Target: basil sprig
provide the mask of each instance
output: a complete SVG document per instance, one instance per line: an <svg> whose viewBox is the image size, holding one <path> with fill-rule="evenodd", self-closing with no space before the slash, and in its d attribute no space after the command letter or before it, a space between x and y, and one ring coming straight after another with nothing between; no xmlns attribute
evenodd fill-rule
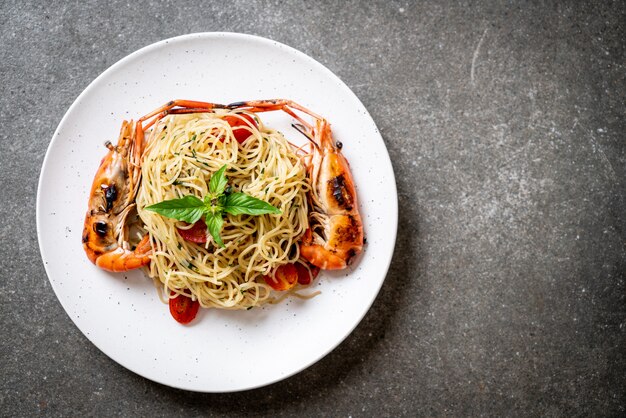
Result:
<svg viewBox="0 0 626 418"><path fill-rule="evenodd" d="M155 212L163 216L187 222L192 224L204 217L207 228L214 240L220 247L225 247L220 235L224 222L223 218L224 214L239 215L245 214L250 215L277 214L282 213L279 209L262 200L240 192L228 193L227 188L228 181L225 174L227 166L223 165L209 180L209 194L202 200L195 196L189 195L179 199L172 199L148 206L145 209Z"/></svg>

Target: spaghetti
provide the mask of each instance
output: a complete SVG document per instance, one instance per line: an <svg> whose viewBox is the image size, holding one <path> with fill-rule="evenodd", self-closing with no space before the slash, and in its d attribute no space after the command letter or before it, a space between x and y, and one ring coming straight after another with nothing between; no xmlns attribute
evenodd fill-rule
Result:
<svg viewBox="0 0 626 418"><path fill-rule="evenodd" d="M161 119L152 131L143 158L141 169L142 179L136 200L138 213L149 235L153 252L148 272L169 298L184 295L199 301L200 306L227 309L247 309L271 301L271 289L262 278L282 265L296 262L299 258L298 241L308 227L306 194L309 188L304 166L281 133L263 125L252 112L219 110L214 113L171 115ZM208 194L209 178L226 164L228 181L233 190L261 199L280 209L281 213L256 216L226 214L221 235L225 247L215 245L210 235L204 245L182 239L177 229L188 229L192 226L144 209L148 206L167 200L193 195L201 199ZM224 118L240 118L238 131L245 130L249 132L247 139L238 144L237 134Z"/></svg>

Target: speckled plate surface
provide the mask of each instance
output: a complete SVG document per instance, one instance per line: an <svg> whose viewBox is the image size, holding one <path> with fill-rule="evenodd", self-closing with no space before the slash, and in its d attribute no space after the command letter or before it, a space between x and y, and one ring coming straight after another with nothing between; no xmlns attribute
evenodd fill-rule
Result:
<svg viewBox="0 0 626 418"><path fill-rule="evenodd" d="M204 392L225 392L255 388L286 378L316 362L343 341L362 319L377 295L386 275L393 252L397 226L397 199L394 175L387 151L375 124L362 104L346 85L329 70L305 54L279 43L253 36L228 33L202 33L173 38L146 47L117 62L90 84L69 109L56 130L43 163L37 197L37 227L41 253L50 282L66 312L88 339L119 364L149 379L178 388ZM167 306L161 303L152 282L139 271L111 275L88 262L81 245L81 236L89 189L99 162L106 152L103 143L107 140L116 141L122 120L139 117L173 98L179 98L226 103L241 100L275 98L292 99L323 115L331 122L336 139L342 141L356 181L367 242L364 252L350 269L337 273L323 272L313 287L322 294L308 301L289 299L280 304L247 311L202 310L191 326L181 326L171 318ZM302 141L290 126L292 119L281 111L261 115L266 123L281 130L290 140Z"/></svg>

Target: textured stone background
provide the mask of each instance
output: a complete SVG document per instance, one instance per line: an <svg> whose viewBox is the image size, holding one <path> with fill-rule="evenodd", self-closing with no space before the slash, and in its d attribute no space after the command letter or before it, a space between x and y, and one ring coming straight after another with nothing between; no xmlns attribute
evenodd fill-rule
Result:
<svg viewBox="0 0 626 418"><path fill-rule="evenodd" d="M624 415L626 406L626 180L626 3L514 5L481 1L456 5L390 1L368 2L172 2L75 4L1 1L0 5L1 177L5 193L0 204L0 272L1 373L0 416L67 415L253 415L267 413L275 416L522 415ZM57 300L47 280L38 251L35 221L36 183L45 151L56 126L77 95L108 66L139 48L167 37L199 31L235 31L270 37L309 54L340 76L359 96L380 128L393 162L399 191L400 215L396 253L382 292L363 322L341 346L308 370L270 387L228 395L195 394L166 388L129 372L102 354L76 329Z"/></svg>

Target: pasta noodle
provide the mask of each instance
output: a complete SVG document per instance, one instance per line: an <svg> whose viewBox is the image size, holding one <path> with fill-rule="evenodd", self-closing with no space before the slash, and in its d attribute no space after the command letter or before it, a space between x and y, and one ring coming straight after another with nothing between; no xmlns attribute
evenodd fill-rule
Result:
<svg viewBox="0 0 626 418"><path fill-rule="evenodd" d="M153 252L148 272L169 298L181 294L197 299L202 307L213 307L227 309L247 309L271 301L271 289L261 278L281 265L295 262L299 259L298 241L308 227L306 194L309 188L304 166L281 133L265 126L252 112L218 110L214 113L170 115L160 120L151 132L141 166L142 179L136 200L138 213L150 236ZM215 245L209 234L206 244L198 244L182 239L176 229L188 229L192 226L145 209L156 203L193 194L201 199L208 194L209 178L224 165L228 166L226 174L233 191L242 192L267 202L280 209L281 213L256 216L226 214L221 235L225 248ZM238 143L229 124L223 118L227 116L240 118L251 135L243 143ZM246 121L244 114L254 118L258 126Z"/></svg>

